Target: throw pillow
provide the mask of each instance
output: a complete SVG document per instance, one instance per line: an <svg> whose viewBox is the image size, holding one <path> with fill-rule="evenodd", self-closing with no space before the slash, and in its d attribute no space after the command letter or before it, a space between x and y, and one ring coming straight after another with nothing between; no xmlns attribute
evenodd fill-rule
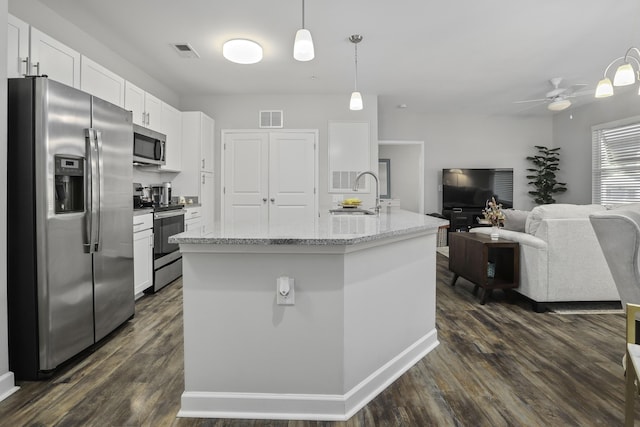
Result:
<svg viewBox="0 0 640 427"><path fill-rule="evenodd" d="M531 211L518 210L512 209L507 209L502 211L505 216L504 229L519 232L524 232L527 218Z"/></svg>

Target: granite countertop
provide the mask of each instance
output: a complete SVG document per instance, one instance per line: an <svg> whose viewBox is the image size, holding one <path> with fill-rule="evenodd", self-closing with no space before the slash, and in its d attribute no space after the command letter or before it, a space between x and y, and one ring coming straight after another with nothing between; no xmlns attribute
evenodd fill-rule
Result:
<svg viewBox="0 0 640 427"><path fill-rule="evenodd" d="M450 224L447 220L397 209L391 210L383 209L379 215L335 215L328 213L322 213L316 229L305 229L293 227L289 225L280 229L271 229L266 233L261 234L255 231L255 225L244 226L236 224L234 231L222 231L219 223L215 223L213 232L205 234L199 229L182 233L169 237L169 243L190 244L223 244L246 245L349 245L382 239L390 237L414 234L436 229L441 226Z"/></svg>

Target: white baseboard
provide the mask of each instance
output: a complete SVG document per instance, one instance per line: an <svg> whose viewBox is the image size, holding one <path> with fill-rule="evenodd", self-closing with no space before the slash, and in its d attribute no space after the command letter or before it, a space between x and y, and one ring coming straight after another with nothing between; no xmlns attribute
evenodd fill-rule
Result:
<svg viewBox="0 0 640 427"><path fill-rule="evenodd" d="M19 390L19 387L15 386L14 374L10 371L0 376L0 401L5 399L14 393Z"/></svg>
<svg viewBox="0 0 640 427"><path fill-rule="evenodd" d="M275 419L324 421L346 421L438 345L437 333L435 329L410 346L343 395L252 393L199 392L185 391L181 399L181 410L177 413L177 417L212 418Z"/></svg>

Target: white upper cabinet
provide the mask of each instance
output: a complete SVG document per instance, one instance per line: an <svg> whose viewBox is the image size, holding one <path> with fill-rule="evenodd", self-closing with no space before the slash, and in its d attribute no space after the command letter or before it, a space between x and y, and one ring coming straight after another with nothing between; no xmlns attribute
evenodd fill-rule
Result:
<svg viewBox="0 0 640 427"><path fill-rule="evenodd" d="M14 78L22 77L27 73L27 69L29 53L29 25L25 22L9 14L8 19L7 38L8 42L7 51L7 78Z"/></svg>
<svg viewBox="0 0 640 427"><path fill-rule="evenodd" d="M179 172L182 166L182 113L178 110L168 104L161 102L160 126L159 131L167 136L165 152L166 165L161 165L159 169L168 171Z"/></svg>
<svg viewBox="0 0 640 427"><path fill-rule="evenodd" d="M31 69L28 75L46 75L51 79L76 88L80 88L80 70L81 54L33 27L30 28L30 65Z"/></svg>
<svg viewBox="0 0 640 427"><path fill-rule="evenodd" d="M80 89L97 97L124 108L125 88L125 80L121 77L86 57L82 55L81 60L81 82Z"/></svg>
<svg viewBox="0 0 640 427"><path fill-rule="evenodd" d="M130 82L126 80L125 85L125 109L133 111L133 121L135 124L159 131L160 127L161 119L162 102L157 98L141 89Z"/></svg>
<svg viewBox="0 0 640 427"><path fill-rule="evenodd" d="M201 171L206 172L213 172L214 152L214 120L203 114L201 116L201 139L200 143L201 163Z"/></svg>

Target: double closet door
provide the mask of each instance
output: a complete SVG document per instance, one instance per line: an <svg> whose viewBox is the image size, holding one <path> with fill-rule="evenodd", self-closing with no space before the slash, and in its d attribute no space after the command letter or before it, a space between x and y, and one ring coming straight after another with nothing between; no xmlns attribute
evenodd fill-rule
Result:
<svg viewBox="0 0 640 427"><path fill-rule="evenodd" d="M264 132L250 131L223 131L223 221L225 232L230 234L273 235L271 236L310 233L314 231L317 217L317 131Z"/></svg>

